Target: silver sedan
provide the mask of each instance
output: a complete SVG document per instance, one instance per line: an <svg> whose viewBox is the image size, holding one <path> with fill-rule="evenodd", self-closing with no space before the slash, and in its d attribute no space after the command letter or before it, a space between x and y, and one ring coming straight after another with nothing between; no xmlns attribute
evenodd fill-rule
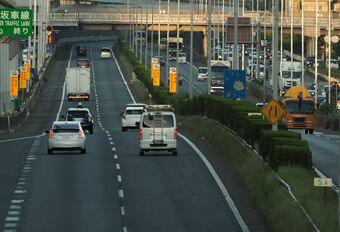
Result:
<svg viewBox="0 0 340 232"><path fill-rule="evenodd" d="M74 121L54 121L52 127L49 131L45 131L48 133L48 154L52 154L55 150L79 150L82 154L86 153L86 137L84 132L81 126L80 122Z"/></svg>

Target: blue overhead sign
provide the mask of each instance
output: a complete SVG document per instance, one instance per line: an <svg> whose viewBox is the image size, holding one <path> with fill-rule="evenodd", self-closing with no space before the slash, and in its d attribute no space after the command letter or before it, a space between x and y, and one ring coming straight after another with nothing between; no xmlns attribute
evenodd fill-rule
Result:
<svg viewBox="0 0 340 232"><path fill-rule="evenodd" d="M242 70L224 70L224 97L226 98L230 98L234 99L239 98L245 98L246 96L246 71Z"/></svg>

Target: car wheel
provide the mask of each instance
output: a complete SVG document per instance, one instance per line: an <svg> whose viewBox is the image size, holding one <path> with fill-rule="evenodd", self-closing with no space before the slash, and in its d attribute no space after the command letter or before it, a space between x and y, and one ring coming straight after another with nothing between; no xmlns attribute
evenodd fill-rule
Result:
<svg viewBox="0 0 340 232"><path fill-rule="evenodd" d="M93 134L93 128L92 126L89 130L89 133L92 134Z"/></svg>
<svg viewBox="0 0 340 232"><path fill-rule="evenodd" d="M85 154L86 152L86 148L84 149L80 149L81 153L81 154Z"/></svg>
<svg viewBox="0 0 340 232"><path fill-rule="evenodd" d="M53 154L53 150L52 149L48 149L48 154Z"/></svg>
<svg viewBox="0 0 340 232"><path fill-rule="evenodd" d="M177 150L173 150L172 153L172 155L176 156L177 154Z"/></svg>
<svg viewBox="0 0 340 232"><path fill-rule="evenodd" d="M313 129L309 129L309 134L313 134Z"/></svg>
<svg viewBox="0 0 340 232"><path fill-rule="evenodd" d="M139 153L140 156L144 156L144 150L140 150Z"/></svg>
<svg viewBox="0 0 340 232"><path fill-rule="evenodd" d="M308 134L309 130L307 129L305 129L305 134Z"/></svg>
<svg viewBox="0 0 340 232"><path fill-rule="evenodd" d="M127 128L126 127L122 127L122 131L127 131Z"/></svg>

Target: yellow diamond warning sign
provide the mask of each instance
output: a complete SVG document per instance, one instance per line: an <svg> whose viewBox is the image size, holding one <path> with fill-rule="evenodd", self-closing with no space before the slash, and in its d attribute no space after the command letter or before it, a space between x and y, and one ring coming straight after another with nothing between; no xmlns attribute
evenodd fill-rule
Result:
<svg viewBox="0 0 340 232"><path fill-rule="evenodd" d="M281 106L275 99L271 99L267 105L265 106L264 107L261 112L265 117L271 124L275 124L285 113L284 109Z"/></svg>

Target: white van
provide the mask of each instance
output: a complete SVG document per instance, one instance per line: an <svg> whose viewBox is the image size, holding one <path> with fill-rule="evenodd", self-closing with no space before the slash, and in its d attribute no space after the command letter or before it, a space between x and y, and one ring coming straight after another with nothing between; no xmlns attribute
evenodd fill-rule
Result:
<svg viewBox="0 0 340 232"><path fill-rule="evenodd" d="M186 63L187 59L186 58L186 53L178 53L178 63Z"/></svg>
<svg viewBox="0 0 340 232"><path fill-rule="evenodd" d="M142 114L145 110L144 105L140 104L128 104L124 112L122 113L121 118L122 131L127 131L128 128L136 128L136 122L140 122L141 116Z"/></svg>
<svg viewBox="0 0 340 232"><path fill-rule="evenodd" d="M168 105L147 105L147 111L142 114L140 123L135 124L139 125L140 131L140 150L139 154L143 157L144 152L151 151L167 151L172 152L173 155L177 155L177 131L176 118L172 106Z"/></svg>

